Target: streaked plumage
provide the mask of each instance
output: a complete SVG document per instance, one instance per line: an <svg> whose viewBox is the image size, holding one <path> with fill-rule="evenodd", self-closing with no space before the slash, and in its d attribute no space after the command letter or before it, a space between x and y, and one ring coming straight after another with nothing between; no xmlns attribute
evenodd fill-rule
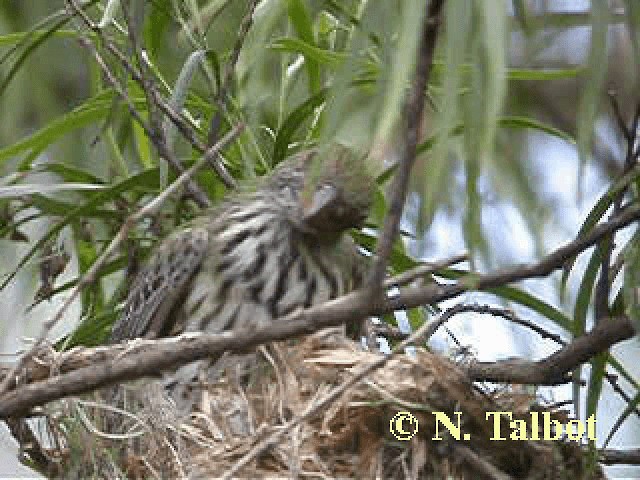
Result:
<svg viewBox="0 0 640 480"><path fill-rule="evenodd" d="M283 163L255 191L235 194L221 205L165 240L156 250L146 266L138 275L130 291L123 313L114 326L111 337L112 342L139 337L149 338L186 331L216 332L267 323L298 308L317 304L345 293L358 286L361 276L357 250L346 230L361 225L368 212L373 184L361 160L342 147L332 147L318 154L320 161L314 161L317 151L305 152Z"/></svg>

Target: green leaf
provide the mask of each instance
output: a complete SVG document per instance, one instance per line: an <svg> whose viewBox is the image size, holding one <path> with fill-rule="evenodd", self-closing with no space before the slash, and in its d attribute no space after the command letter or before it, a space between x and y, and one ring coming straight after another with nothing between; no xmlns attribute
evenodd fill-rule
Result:
<svg viewBox="0 0 640 480"><path fill-rule="evenodd" d="M601 396L604 377L606 370L608 352L602 352L593 357L590 362L591 364L591 370L588 385L587 396L586 417L588 418L597 413L597 407Z"/></svg>
<svg viewBox="0 0 640 480"><path fill-rule="evenodd" d="M511 68L507 70L507 79L513 81L543 81L574 78L583 73L585 69L581 68L553 69L529 69Z"/></svg>
<svg viewBox="0 0 640 480"><path fill-rule="evenodd" d="M522 129L526 128L540 131L563 140L571 144L575 144L576 142L572 135L552 126L536 120L532 118L517 116L503 116L498 119L498 126L502 128L507 128Z"/></svg>
<svg viewBox="0 0 640 480"><path fill-rule="evenodd" d="M67 182L78 182L94 184L102 184L103 182L101 179L89 172L76 167L60 163L52 162L50 163L46 163L37 167L43 171L47 171L58 175Z"/></svg>
<svg viewBox="0 0 640 480"><path fill-rule="evenodd" d="M404 245L401 239L397 239L394 243L390 258L390 268L395 275L418 265L419 263L407 254L404 248ZM357 230L355 230L350 233L358 245L370 252L374 252L377 241L377 236Z"/></svg>
<svg viewBox="0 0 640 480"><path fill-rule="evenodd" d="M66 226L87 216L99 206L107 202L114 200L123 193L138 187L144 187L149 188L151 179L155 181L154 187L157 187L158 177L158 169L152 169L133 176L121 182L98 194L85 204L78 207L69 212L65 217L52 226L46 234L36 242L30 250L25 254L16 267L11 273L6 276L0 287L0 291L4 289L13 279L19 270L38 252L44 247L49 240Z"/></svg>
<svg viewBox="0 0 640 480"><path fill-rule="evenodd" d="M23 42L31 37L39 39L45 36L45 41L48 37L46 37L47 33L49 37L57 38L70 38L75 39L81 36L76 30L65 30L59 29L51 32L47 30L34 30L26 32L19 32L0 35L0 47L5 47Z"/></svg>
<svg viewBox="0 0 640 480"><path fill-rule="evenodd" d="M616 198L622 191L626 189L628 185L640 177L640 166L636 166L622 177L606 192L598 200L587 216L580 228L575 238L579 238L585 235L595 227L607 211ZM566 287L567 280L573 266L573 261L563 271L561 280L562 290Z"/></svg>
<svg viewBox="0 0 640 480"><path fill-rule="evenodd" d="M109 112L111 108L114 92L111 90L106 90L64 115L52 121L46 126L29 136L11 145L0 149L0 165L9 159L24 153L31 154L42 151L55 141L72 131L97 121L105 117Z"/></svg>
<svg viewBox="0 0 640 480"><path fill-rule="evenodd" d="M584 84L584 90L579 107L577 128L578 148L580 156L580 170L577 175L579 179L583 177L582 173L590 152L594 129L598 112L599 100L606 76L608 61L607 35L610 18L609 6L607 2L596 2L591 2L591 17L592 21L590 38L591 44L587 72L587 80Z"/></svg>
<svg viewBox="0 0 640 480"><path fill-rule="evenodd" d="M422 0L409 0L400 4L401 12L399 20L402 28L393 42L394 50L387 83L382 93L384 102L379 116L380 120L374 143L387 141L392 129L398 122L408 85L408 79L412 78L415 62L417 49L422 31L423 19L426 10ZM391 4L389 8L395 8Z"/></svg>
<svg viewBox="0 0 640 480"><path fill-rule="evenodd" d="M287 0L288 14L290 20L298 36L304 42L311 47L316 48L311 19L303 0ZM305 55L305 63L308 75L309 83L309 89L311 93L318 93L321 87L321 82L319 66L316 60L311 56Z"/></svg>
<svg viewBox="0 0 640 480"><path fill-rule="evenodd" d="M64 191L94 191L103 190L105 186L101 185L78 183L60 183L58 184L23 184L0 187L0 199L7 198L15 198L28 195L47 193L52 193Z"/></svg>
<svg viewBox="0 0 640 480"><path fill-rule="evenodd" d="M77 204L66 202L41 195L34 195L30 197L30 204L46 214L56 216L65 216L71 211L77 208ZM119 212L111 209L104 209L96 208L87 213L87 218L91 217L98 218L104 218L111 219L118 218Z"/></svg>
<svg viewBox="0 0 640 480"><path fill-rule="evenodd" d="M602 263L602 253L608 246L604 244L599 244L593 253L582 279L578 292L574 309L574 317L572 333L573 337L576 338L583 335L586 330L586 320L594 285L596 280L599 269ZM579 417L580 407L581 375L582 368L579 365L573 372L572 378L573 400L576 416Z"/></svg>
<svg viewBox="0 0 640 480"><path fill-rule="evenodd" d="M326 100L327 89L323 89L309 98L293 110L284 121L278 130L274 143L272 162L273 166L279 163L287 157L289 145L295 132L301 127L306 119Z"/></svg>
<svg viewBox="0 0 640 480"><path fill-rule="evenodd" d="M332 68L336 68L350 56L346 54L322 49L296 38L286 37L282 37L274 41L269 47L274 50L292 53L297 53L301 54L317 63L328 66Z"/></svg>
<svg viewBox="0 0 640 480"><path fill-rule="evenodd" d="M624 250L625 268L624 282L622 291L625 305L625 312L634 326L638 336L640 333L640 230L637 230L632 238L626 246Z"/></svg>

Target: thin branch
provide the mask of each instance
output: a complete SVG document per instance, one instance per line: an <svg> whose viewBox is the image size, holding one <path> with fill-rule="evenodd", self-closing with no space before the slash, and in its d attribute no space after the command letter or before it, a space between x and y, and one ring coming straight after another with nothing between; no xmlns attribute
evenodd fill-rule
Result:
<svg viewBox="0 0 640 480"><path fill-rule="evenodd" d="M608 465L617 465L621 464L634 465L640 465L640 448L636 449L624 450L607 449L603 449L598 452L599 462Z"/></svg>
<svg viewBox="0 0 640 480"><path fill-rule="evenodd" d="M90 50L104 74L108 82L127 106L133 118L143 129L147 137L151 140L158 151L159 155L169 163L173 168L181 173L185 170L182 165L176 157L166 147L166 143L163 137L154 129L153 125L149 124L143 120L129 96L122 87L111 71L93 43L89 39L81 38L80 41L81 45ZM206 195L191 179L186 186L193 197L200 207L206 207L210 205L210 201ZM71 7L75 10L77 15L82 18L85 24L92 25L91 21L87 15L79 9L75 0L68 0ZM146 94L148 90L145 88L146 84L142 87ZM97 31L102 35L102 31L96 27ZM103 37L103 44L106 40Z"/></svg>
<svg viewBox="0 0 640 480"><path fill-rule="evenodd" d="M438 29L440 25L440 14L445 0L431 0L423 24L423 28L414 80L405 105L406 127L399 166L395 175L391 188L391 199L388 212L379 238L376 250L376 260L369 275L369 284L377 289L382 285L385 276L387 263L399 230L399 224L405 203L411 170L415 160L419 133L421 127L425 101L425 94L432 67Z"/></svg>
<svg viewBox="0 0 640 480"><path fill-rule="evenodd" d="M165 101L153 85L149 85L149 93L154 97L154 101L166 116L171 120L178 130L191 144L194 149L200 153L204 153L207 149L207 146L199 140L197 134L179 112L177 112ZM133 79L142 87L144 83L139 71L132 65L127 56L120 51L104 34L104 33L84 12L79 11L75 0L67 0L85 24L89 30L96 34L104 46L121 64ZM236 187L236 182L219 160L219 158L215 158L211 160L216 172L227 188L232 189ZM168 159L174 168L178 168ZM178 171L182 171L179 167Z"/></svg>
<svg viewBox="0 0 640 480"><path fill-rule="evenodd" d="M619 216L594 228L586 235L556 250L537 263L464 278L451 285L430 285L402 288L397 296L390 298L383 296L372 296L369 289L359 290L317 306L295 312L266 327L250 330L240 330L218 334L186 334L173 338L150 341L137 340L127 347L130 353L123 356L121 346L110 347L121 354L105 361L39 382L22 386L0 396L0 418L17 415L37 406L66 396L85 392L114 383L154 375L163 369L172 368L206 357L219 355L225 351L242 352L258 345L314 332L326 327L361 321L362 318L438 302L455 297L468 290L485 290L528 278L547 275L562 266L566 261L596 243L607 234L640 219L640 205L626 209ZM560 371L561 367L548 367L552 375L540 379L549 384L566 382L565 373L581 362L588 360L590 354L597 353L617 342L630 338L634 335L634 329L626 316L611 319L550 357L547 364L560 359L561 365L569 370ZM481 370L477 364L469 372L471 378L498 381L515 380L508 369L492 364ZM4 384L15 386L15 380L25 364L23 359L4 380ZM543 363L527 362L529 371L547 365ZM429 328L438 328L438 322L428 323Z"/></svg>
<svg viewBox="0 0 640 480"><path fill-rule="evenodd" d="M457 304L446 311L450 313L448 318L461 313L468 313L472 312L491 315L503 318L511 322L527 328L538 334L543 338L548 338L561 345L566 347L567 343L559 335L550 332L531 321L518 316L510 309L495 307L489 305L471 304Z"/></svg>
<svg viewBox="0 0 640 480"><path fill-rule="evenodd" d="M225 73L222 83L219 88L214 102L217 107L216 111L211 120L208 135L208 145L212 145L216 143L222 118L222 112L225 106L227 94L230 88L232 79L239 56L247 34L253 22L253 14L259 0L250 0L245 14L241 22L234 46L229 60L226 66Z"/></svg>
<svg viewBox="0 0 640 480"><path fill-rule="evenodd" d="M230 131L213 147L208 150L205 155L179 177L166 189L152 201L127 218L110 243L82 277L58 311L51 319L44 323L42 330L32 346L18 361L15 367L0 385L0 392L5 392L13 378L17 375L22 367L35 353L42 344L51 330L64 316L69 307L75 300L83 289L94 282L99 272L110 257L127 237L129 231L136 222L147 216L153 215L166 199L180 188L203 166L208 163L210 157L216 156L220 150L232 142L243 129L243 125L239 125Z"/></svg>
<svg viewBox="0 0 640 480"><path fill-rule="evenodd" d="M612 232L610 236L606 237L600 242L601 254L602 258L599 276L595 287L594 300L594 311L596 324L602 318L609 316L610 313L609 302L612 280L610 267L612 254L615 244L615 232ZM627 149L625 161L620 177L624 177L627 173L633 169L635 165L634 151L637 140L637 130L640 119L640 103L637 105L635 113L631 123L631 127L627 129L624 125L624 121L615 97L611 97L615 113L621 129L627 141ZM625 187L616 194L613 200L613 208L611 216L618 215L622 208L622 202L628 187Z"/></svg>
<svg viewBox="0 0 640 480"><path fill-rule="evenodd" d="M565 383L571 380L567 375L573 369L586 362L595 355L605 351L617 343L633 337L635 332L630 320L624 316L603 319L595 328L588 333L577 338L565 347L550 356L538 361L508 360L496 362L476 362L468 367L468 373L475 380L540 385L553 385Z"/></svg>

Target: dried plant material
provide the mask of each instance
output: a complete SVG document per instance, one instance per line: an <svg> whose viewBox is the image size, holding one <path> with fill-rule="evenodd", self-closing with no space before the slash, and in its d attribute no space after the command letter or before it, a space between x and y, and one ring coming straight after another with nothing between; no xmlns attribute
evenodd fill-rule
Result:
<svg viewBox="0 0 640 480"><path fill-rule="evenodd" d="M511 411L514 418L527 418L531 411L545 412L544 406L536 405L535 398L525 392L507 388L492 392L470 382L462 369L449 359L418 349L415 356L398 355L308 421L299 424L239 472L240 476L249 478L282 477L479 478L489 475L531 479L560 478L603 478L599 469L589 470L584 466L584 451L576 442L546 441L491 441L494 425L486 420L487 411ZM58 405L57 414L49 413L60 427L56 429L67 473L90 473L108 476L108 472L121 471L131 478L216 478L227 471L255 446L312 404L316 404L336 386L350 378L378 356L341 336L335 329L310 336L296 344L282 343L264 347L261 363L246 386L225 378L207 387L200 400L200 409L185 417L173 410L155 381L137 382L137 411L131 412L145 428L143 434L125 440L109 438L93 434L79 424L77 414ZM409 411L419 422L419 432L410 441L400 442L389 431L390 420L400 411ZM470 441L456 440L440 425L441 441L433 440L436 433L433 412L442 412L452 419L460 412L461 430L470 434ZM78 442L67 435L83 438L83 450L78 450ZM562 412L553 411L552 418L566 420ZM502 422L501 431L508 432L508 422ZM92 445L92 455L86 455L86 445Z"/></svg>

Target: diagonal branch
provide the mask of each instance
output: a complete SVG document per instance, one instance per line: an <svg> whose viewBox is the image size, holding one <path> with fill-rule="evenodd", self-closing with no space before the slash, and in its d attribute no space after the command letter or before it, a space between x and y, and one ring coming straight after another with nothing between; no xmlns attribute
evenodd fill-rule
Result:
<svg viewBox="0 0 640 480"><path fill-rule="evenodd" d="M633 337L634 329L628 317L610 317L597 324L595 328L588 333L580 337L550 356L538 361L507 360L496 362L478 362L469 366L468 372L472 379L482 381L503 382L542 385L553 385L565 383L572 380L568 375L570 371L619 342Z"/></svg>
<svg viewBox="0 0 640 480"><path fill-rule="evenodd" d="M253 14L258 3L258 0L250 0L245 14L241 22L235 44L225 70L225 74L222 83L219 87L214 103L218 106L216 112L212 117L208 134L208 144L212 145L216 143L222 119L222 114L235 69L245 38L253 22Z"/></svg>
<svg viewBox="0 0 640 480"><path fill-rule="evenodd" d="M364 316L373 316L453 298L469 290L485 290L528 278L547 275L562 266L569 259L593 245L610 233L640 220L640 205L626 209L617 217L592 229L588 234L561 247L537 263L494 272L490 274L469 276L449 285L434 284L400 289L399 295L389 298L383 295L372 296L369 289L359 290L323 304L295 312L269 326L258 329L227 332L218 335L188 334L173 338L151 341L136 340L129 345L109 347L120 356L108 356L104 361L38 382L18 387L0 396L0 419L29 411L33 407L70 395L82 393L117 382L155 375L162 369L173 368L202 358L219 355L226 351L241 352L263 343L282 340L348 322L360 321ZM568 365L567 358L581 360L599 348L608 348L614 343L633 336L633 327L624 316L603 323L595 333L586 335L558 352L553 360L562 360L564 366ZM22 370L23 362L4 379L5 384L15 388L15 379ZM564 381L564 376L553 369L553 381ZM429 328L438 328L435 321Z"/></svg>

